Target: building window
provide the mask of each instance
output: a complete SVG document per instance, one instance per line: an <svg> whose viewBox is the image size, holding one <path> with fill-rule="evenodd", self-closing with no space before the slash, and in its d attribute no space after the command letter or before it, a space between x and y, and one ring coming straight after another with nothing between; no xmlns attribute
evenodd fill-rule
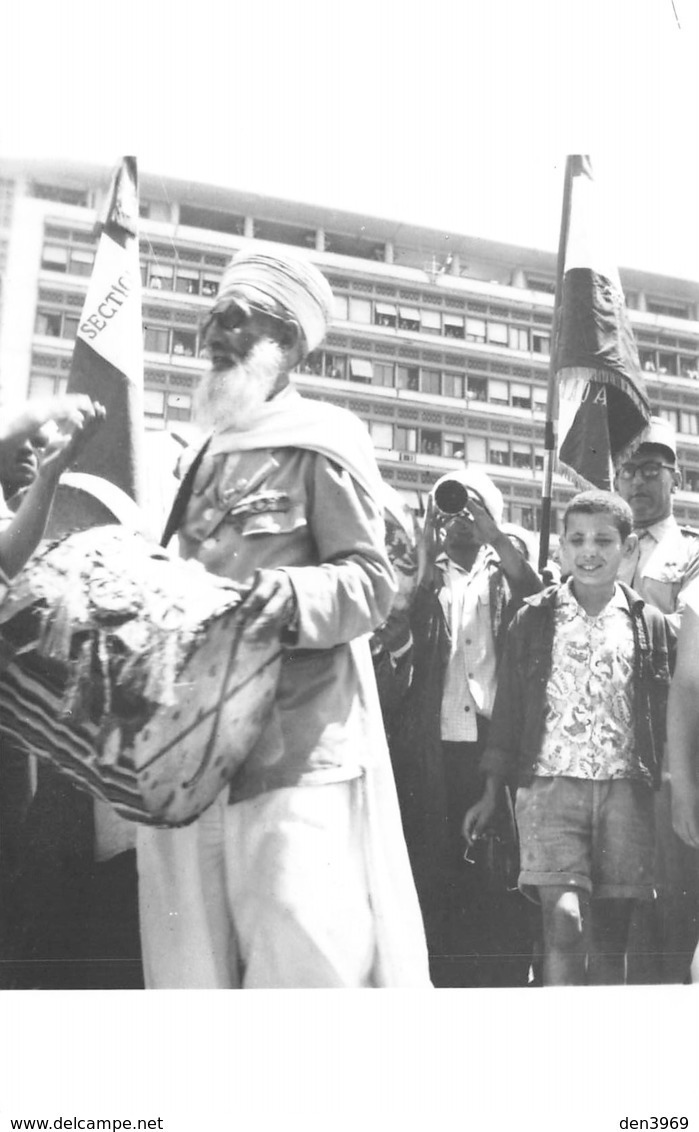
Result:
<svg viewBox="0 0 699 1132"><path fill-rule="evenodd" d="M179 356L194 357L196 353L196 335L194 332L175 329L173 332L173 340L172 353Z"/></svg>
<svg viewBox="0 0 699 1132"><path fill-rule="evenodd" d="M414 428L407 428L400 426L395 426L394 431L394 448L399 451L409 452L413 453L417 451L417 430Z"/></svg>
<svg viewBox="0 0 699 1132"><path fill-rule="evenodd" d="M510 387L511 399L511 403L513 407L530 410L532 406L532 391L531 387L523 384L513 382Z"/></svg>
<svg viewBox="0 0 699 1132"><path fill-rule="evenodd" d="M367 359L362 359L350 358L350 375L352 380L364 384L371 384L373 380L373 367L372 362Z"/></svg>
<svg viewBox="0 0 699 1132"><path fill-rule="evenodd" d="M679 412L679 432L689 435L699 435L699 416L696 412Z"/></svg>
<svg viewBox="0 0 699 1132"><path fill-rule="evenodd" d="M219 278L206 274L204 274L202 278L201 293L204 297L214 297L217 295L220 283Z"/></svg>
<svg viewBox="0 0 699 1132"><path fill-rule="evenodd" d="M681 377L690 378L695 380L699 379L699 359L695 356L679 356L679 368Z"/></svg>
<svg viewBox="0 0 699 1132"><path fill-rule="evenodd" d="M441 314L438 310L422 309L420 315L421 328L423 332L435 334L441 334Z"/></svg>
<svg viewBox="0 0 699 1132"><path fill-rule="evenodd" d="M314 351L306 356L303 362L297 367L297 371L303 374L321 376L323 368L323 355L321 351Z"/></svg>
<svg viewBox="0 0 699 1132"><path fill-rule="evenodd" d="M391 450L393 447L393 425L382 422L370 421L368 424L370 434L375 447L386 450Z"/></svg>
<svg viewBox="0 0 699 1132"><path fill-rule="evenodd" d="M467 438L467 446L468 462L487 463L486 443L486 439L483 437L469 435Z"/></svg>
<svg viewBox="0 0 699 1132"><path fill-rule="evenodd" d="M67 272L68 258L68 248L51 245L45 245L42 253L41 268L63 273Z"/></svg>
<svg viewBox="0 0 699 1132"><path fill-rule="evenodd" d="M656 372L657 368L656 355L655 351L641 349L639 352L639 357L641 368L646 372Z"/></svg>
<svg viewBox="0 0 699 1132"><path fill-rule="evenodd" d="M488 380L485 378L468 376L468 389L469 395L474 401L485 402L488 400Z"/></svg>
<svg viewBox="0 0 699 1132"><path fill-rule="evenodd" d="M173 290L174 267L170 265L165 265L151 264L149 268L148 285L153 289Z"/></svg>
<svg viewBox="0 0 699 1132"><path fill-rule="evenodd" d="M526 275L526 284L528 289L553 295L555 294L555 281L541 277Z"/></svg>
<svg viewBox="0 0 699 1132"><path fill-rule="evenodd" d="M507 346L509 340L507 324L496 322L489 322L487 329L488 340L490 343Z"/></svg>
<svg viewBox="0 0 699 1132"><path fill-rule="evenodd" d="M348 319L348 300L347 296L339 295L335 294L333 297L333 316L336 320L345 321Z"/></svg>
<svg viewBox="0 0 699 1132"><path fill-rule="evenodd" d="M169 342L170 332L166 329L150 327L146 327L144 337L144 349L149 352L168 354L169 352Z"/></svg>
<svg viewBox="0 0 699 1132"><path fill-rule="evenodd" d="M658 372L663 375L668 375L677 376L677 355L661 351L658 355Z"/></svg>
<svg viewBox="0 0 699 1132"><path fill-rule="evenodd" d="M155 421L163 421L165 410L165 394L161 391L146 389L143 395L144 415L147 422L152 423Z"/></svg>
<svg viewBox="0 0 699 1132"><path fill-rule="evenodd" d="M42 398L53 397L56 392L56 378L46 375L34 375L30 377L28 392L30 398Z"/></svg>
<svg viewBox="0 0 699 1132"><path fill-rule="evenodd" d="M539 524L538 517L538 509L532 506L526 506L524 505L519 508L520 517L519 518L519 524L529 531L534 532ZM537 558L538 556L538 541L537 543ZM532 564L536 565L536 562Z"/></svg>
<svg viewBox="0 0 699 1132"><path fill-rule="evenodd" d="M443 395L463 401L465 396L465 377L449 373L443 373Z"/></svg>
<svg viewBox="0 0 699 1132"><path fill-rule="evenodd" d="M547 390L545 387L533 386L533 396L534 408L541 411L545 411L547 404Z"/></svg>
<svg viewBox="0 0 699 1132"><path fill-rule="evenodd" d="M426 369L422 369L420 373L420 388L421 392L433 395L439 395L441 391L441 376L440 371Z"/></svg>
<svg viewBox="0 0 699 1132"><path fill-rule="evenodd" d="M418 391L419 387L419 371L417 367L408 367L396 364L395 379L396 388L413 391Z"/></svg>
<svg viewBox="0 0 699 1132"><path fill-rule="evenodd" d="M504 466L510 466L511 461L509 445L505 442L491 441L489 451L490 463L495 465Z"/></svg>
<svg viewBox="0 0 699 1132"><path fill-rule="evenodd" d="M444 326L443 333L445 337L456 339L464 339L464 327L465 319L461 316L450 314L445 314L443 322Z"/></svg>
<svg viewBox="0 0 699 1132"><path fill-rule="evenodd" d="M168 393L167 398L167 415L169 421L189 421L191 418L192 404L192 396L189 394L182 394Z"/></svg>
<svg viewBox="0 0 699 1132"><path fill-rule="evenodd" d="M509 348L526 352L529 352L529 331L525 329L517 327L509 327L508 336L508 340Z"/></svg>
<svg viewBox="0 0 699 1132"><path fill-rule="evenodd" d="M377 302L375 306L374 323L379 326L395 328L397 324L397 311L395 305L381 302Z"/></svg>
<svg viewBox="0 0 699 1132"><path fill-rule="evenodd" d="M532 331L532 352L546 356L549 356L550 350L550 335L547 333L542 333L538 331Z"/></svg>
<svg viewBox="0 0 699 1132"><path fill-rule="evenodd" d="M536 447L534 451L534 469L538 471L543 471L545 460L545 449Z"/></svg>
<svg viewBox="0 0 699 1132"><path fill-rule="evenodd" d="M494 379L488 380L488 401L492 404L505 406L509 404L509 384L505 381Z"/></svg>
<svg viewBox="0 0 699 1132"><path fill-rule="evenodd" d="M45 184L34 182L31 187L31 194L34 198L72 205L87 207L87 190Z"/></svg>
<svg viewBox="0 0 699 1132"><path fill-rule="evenodd" d="M372 305L369 300L359 299L354 297L350 297L349 302L349 320L355 322L367 324L371 324L372 320Z"/></svg>
<svg viewBox="0 0 699 1132"><path fill-rule="evenodd" d="M344 355L339 355L325 354L325 372L326 376L336 379L344 380L346 373L346 366L347 360Z"/></svg>
<svg viewBox="0 0 699 1132"><path fill-rule="evenodd" d="M465 450L464 437L456 434L446 434L444 438L444 445L443 450L444 456L455 459L459 459L463 460L465 457Z"/></svg>
<svg viewBox="0 0 699 1132"><path fill-rule="evenodd" d="M378 386L393 387L393 365L387 363L373 362L373 384Z"/></svg>
<svg viewBox="0 0 699 1132"><path fill-rule="evenodd" d="M516 468L525 469L532 469L532 454L531 447L527 445L512 444L512 466Z"/></svg>
<svg viewBox="0 0 699 1132"><path fill-rule="evenodd" d="M648 313L670 317L685 319L691 316L687 304L679 304L662 301L651 300L649 299L646 306Z"/></svg>
<svg viewBox="0 0 699 1132"><path fill-rule="evenodd" d="M419 331L420 327L420 312L415 308L403 306L399 306L399 316L398 325L400 329L411 331Z"/></svg>
<svg viewBox="0 0 699 1132"><path fill-rule="evenodd" d="M61 314L57 312L38 311L36 316L35 333L46 336L57 337L61 337Z"/></svg>
<svg viewBox="0 0 699 1132"><path fill-rule="evenodd" d="M442 452L442 433L436 430L421 429L420 434L420 452L427 455L437 456L441 456Z"/></svg>
<svg viewBox="0 0 699 1132"><path fill-rule="evenodd" d="M69 274L84 276L89 276L92 272L94 261L94 253L77 249L70 252Z"/></svg>
<svg viewBox="0 0 699 1132"><path fill-rule="evenodd" d="M77 316L64 315L63 320L62 337L70 339L75 339L77 336L78 325L80 320Z"/></svg>
<svg viewBox="0 0 699 1132"><path fill-rule="evenodd" d="M671 409L664 409L662 408L657 410L657 415L658 415L669 423L675 431L679 431L679 414L677 410Z"/></svg>
<svg viewBox="0 0 699 1132"><path fill-rule="evenodd" d="M466 320L466 340L472 342L485 343L486 339L486 324L484 320L468 318Z"/></svg>
<svg viewBox="0 0 699 1132"><path fill-rule="evenodd" d="M199 272L190 269L178 268L175 286L176 292L191 295L199 295L200 285Z"/></svg>
<svg viewBox="0 0 699 1132"><path fill-rule="evenodd" d="M693 492L699 492L699 471L695 470L684 470L684 485L687 490Z"/></svg>

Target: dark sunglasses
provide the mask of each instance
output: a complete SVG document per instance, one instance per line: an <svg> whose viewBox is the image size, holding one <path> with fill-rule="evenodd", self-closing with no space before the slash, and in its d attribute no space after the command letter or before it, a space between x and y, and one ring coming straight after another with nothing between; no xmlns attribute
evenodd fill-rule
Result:
<svg viewBox="0 0 699 1132"><path fill-rule="evenodd" d="M290 325L290 320L284 316L279 315L246 300L234 299L213 309L201 323L201 333L205 334L215 323L226 332L231 333L241 329L252 319L253 311L286 325Z"/></svg>

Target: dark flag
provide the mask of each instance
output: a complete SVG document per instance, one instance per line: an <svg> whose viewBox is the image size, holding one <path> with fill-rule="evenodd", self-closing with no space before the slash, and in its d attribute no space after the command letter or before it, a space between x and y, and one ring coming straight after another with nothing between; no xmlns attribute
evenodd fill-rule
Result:
<svg viewBox="0 0 699 1132"><path fill-rule="evenodd" d="M124 157L116 169L100 226L100 235L95 261L78 329L68 384L68 393L84 393L105 406L108 417L98 439L75 464L75 471L63 476L51 520L52 534L65 529L118 520L137 527L142 521L134 503L142 503L143 438L144 434L141 284L138 238L138 191L136 157Z"/></svg>
<svg viewBox="0 0 699 1132"><path fill-rule="evenodd" d="M577 155L568 158L569 212L563 264L558 264L562 290L558 298L552 364L558 395L558 460L560 469L579 486L610 490L613 482L613 465L649 423L650 409L643 385L638 354L627 313L617 267L608 258L609 252L589 157Z"/></svg>

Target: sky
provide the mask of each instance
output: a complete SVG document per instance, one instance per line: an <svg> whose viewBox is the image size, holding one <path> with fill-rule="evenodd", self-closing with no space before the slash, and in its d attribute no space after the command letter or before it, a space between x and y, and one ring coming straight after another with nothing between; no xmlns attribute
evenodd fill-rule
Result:
<svg viewBox="0 0 699 1132"><path fill-rule="evenodd" d="M699 24L696 0L401 0L258 0L253 4L212 0L144 0L103 9L79 0L63 7L26 0L5 15L4 61L0 74L0 152L6 155L74 157L112 165L121 152L136 152L142 169L452 231L556 250L566 152L589 152L609 205L620 264L699 279L698 151L696 70Z"/></svg>

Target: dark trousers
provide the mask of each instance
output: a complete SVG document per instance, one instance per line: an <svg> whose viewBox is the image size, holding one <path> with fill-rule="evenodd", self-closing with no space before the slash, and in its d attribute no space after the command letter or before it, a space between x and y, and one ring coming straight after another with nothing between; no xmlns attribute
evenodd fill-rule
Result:
<svg viewBox="0 0 699 1132"><path fill-rule="evenodd" d="M505 796L493 824L493 837L485 837L474 844L468 855L472 862L464 859L466 844L462 834L462 825L467 809L481 798L484 783L479 764L487 736L487 721L479 719L479 738L473 743L443 742L441 746L446 797L445 836L438 878L438 898L429 900L430 930L428 934L432 980L437 987L527 986L532 956L534 919L532 907L517 889L518 853L512 806L509 795Z"/></svg>
<svg viewBox="0 0 699 1132"><path fill-rule="evenodd" d="M627 982L637 984L681 984L689 981L691 961L699 939L699 851L692 849L679 839L672 828L670 784L665 781L656 797L656 899L651 902L640 902L634 913L630 929L627 959Z"/></svg>
<svg viewBox="0 0 699 1132"><path fill-rule="evenodd" d="M131 989L143 987L140 947L135 851L125 852L100 865L94 861L93 801L49 767L40 765L38 790L31 804L19 838L19 858L13 880L1 986L17 989Z"/></svg>

